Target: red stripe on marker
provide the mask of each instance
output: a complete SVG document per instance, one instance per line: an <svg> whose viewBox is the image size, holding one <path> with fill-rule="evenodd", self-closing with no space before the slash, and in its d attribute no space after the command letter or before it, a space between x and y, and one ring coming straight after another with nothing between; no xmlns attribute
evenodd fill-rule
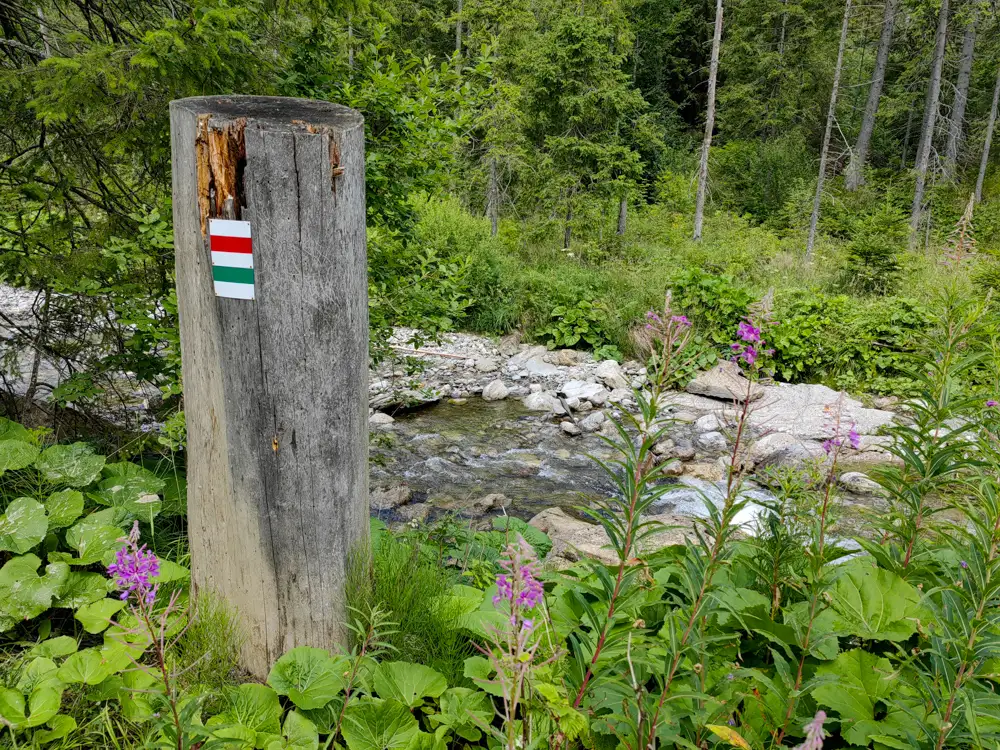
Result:
<svg viewBox="0 0 1000 750"><path fill-rule="evenodd" d="M236 237L213 234L210 237L210 247L212 251L223 252L244 253L248 254L252 253L252 240L248 237Z"/></svg>

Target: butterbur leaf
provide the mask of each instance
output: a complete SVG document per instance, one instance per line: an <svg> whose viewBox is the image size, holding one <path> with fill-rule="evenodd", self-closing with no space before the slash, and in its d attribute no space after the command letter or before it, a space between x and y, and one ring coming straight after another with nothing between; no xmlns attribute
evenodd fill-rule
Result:
<svg viewBox="0 0 1000 750"><path fill-rule="evenodd" d="M917 589L894 573L886 570L871 567L870 562L848 565L834 584L832 606L839 615L847 632L866 640L881 640L904 641L916 632L916 621L922 612L920 604L921 596Z"/></svg>
<svg viewBox="0 0 1000 750"><path fill-rule="evenodd" d="M418 731L410 740L406 746L406 750L448 750L448 744L443 738L436 735Z"/></svg>
<svg viewBox="0 0 1000 750"><path fill-rule="evenodd" d="M395 700L377 701L363 700L348 707L345 714L342 732L349 750L398 750L406 747L419 730L418 722L407 706Z"/></svg>
<svg viewBox="0 0 1000 750"><path fill-rule="evenodd" d="M447 682L443 675L427 666L405 662L381 662L376 669L374 679L375 690L381 698L398 700L411 708L419 707L425 698L439 698L447 688Z"/></svg>
<svg viewBox="0 0 1000 750"><path fill-rule="evenodd" d="M432 727L445 727L467 741L474 742L478 741L482 735L480 727L489 725L493 719L494 711L488 696L483 692L466 688L450 688L440 697L440 712L427 716Z"/></svg>
<svg viewBox="0 0 1000 750"><path fill-rule="evenodd" d="M99 651L93 647L77 652L68 657L57 673L60 680L66 683L81 683L87 685L97 685L110 675L111 671Z"/></svg>
<svg viewBox="0 0 1000 750"><path fill-rule="evenodd" d="M45 537L48 525L45 509L41 504L31 498L21 497L15 499L8 505L5 513L0 518L0 551L8 551L21 554L38 545Z"/></svg>
<svg viewBox="0 0 1000 750"><path fill-rule="evenodd" d="M51 494L44 504L48 517L48 529L56 529L65 528L71 525L82 515L84 508L84 497L82 493L76 490L64 490Z"/></svg>
<svg viewBox="0 0 1000 750"><path fill-rule="evenodd" d="M820 665L817 669L817 678L829 677L830 681L818 685L812 692L817 703L836 711L841 716L841 731L845 738L854 744L868 745L868 738L864 734L864 723L874 721L876 703L888 696L892 690L893 670L889 659L871 654L860 649L855 649L840 654L832 663Z"/></svg>
<svg viewBox="0 0 1000 750"><path fill-rule="evenodd" d="M69 655L77 651L78 645L76 640L69 636L63 635L48 639L34 646L28 653L28 657L36 657L57 658Z"/></svg>
<svg viewBox="0 0 1000 750"><path fill-rule="evenodd" d="M55 445L44 450L36 461L35 465L49 483L73 487L83 487L93 482L100 474L106 460L104 456L95 455L89 446L80 442L67 445Z"/></svg>
<svg viewBox="0 0 1000 750"><path fill-rule="evenodd" d="M165 559L158 559L159 567L159 574L150 578L151 581L157 584L163 584L181 580L186 580L190 577L190 573L189 569L172 561Z"/></svg>
<svg viewBox="0 0 1000 750"><path fill-rule="evenodd" d="M503 515L493 518L493 528L501 532L508 532L513 542L518 534L533 548L539 560L544 559L553 546L550 537L539 529L518 518Z"/></svg>
<svg viewBox="0 0 1000 750"><path fill-rule="evenodd" d="M40 451L34 444L20 440L9 439L0 441L0 476L7 471L19 470L28 467L38 458Z"/></svg>
<svg viewBox="0 0 1000 750"><path fill-rule="evenodd" d="M30 693L28 701L29 713L24 727L38 727L50 721L58 714L61 704L63 691L61 683L48 682L37 687Z"/></svg>
<svg viewBox="0 0 1000 750"><path fill-rule="evenodd" d="M731 727L723 725L706 725L706 728L718 737L732 746L748 750L752 750L751 746L736 730Z"/></svg>
<svg viewBox="0 0 1000 750"><path fill-rule="evenodd" d="M70 565L88 565L96 563L107 565L113 561L117 552L124 544L124 533L120 527L114 524L115 514L114 509L108 509L90 514L71 527L66 533L66 542L73 549L77 550L80 556L71 560Z"/></svg>
<svg viewBox="0 0 1000 750"><path fill-rule="evenodd" d="M279 735L281 730L280 725L282 710L278 695L272 688L262 685L247 683L227 692L227 709L221 714L209 720L208 725L221 725L234 724L246 727L258 735Z"/></svg>
<svg viewBox="0 0 1000 750"><path fill-rule="evenodd" d="M319 709L340 694L345 687L342 675L345 670L346 659L333 659L327 650L303 646L292 649L279 658L271 670L267 682L280 695L286 695L300 709Z"/></svg>
<svg viewBox="0 0 1000 750"><path fill-rule="evenodd" d="M48 723L49 729L40 729L35 731L33 735L34 742L38 744L44 744L64 738L77 728L77 723L75 719L69 716L60 714L50 719Z"/></svg>
<svg viewBox="0 0 1000 750"><path fill-rule="evenodd" d="M23 694L18 690L7 688L0 688L0 719L4 723L10 724L15 728L21 727L26 720L25 711L25 702Z"/></svg>
<svg viewBox="0 0 1000 750"><path fill-rule="evenodd" d="M291 710L286 717L282 729L283 737L269 742L266 746L266 750L317 750L319 744L318 733L314 724L296 711Z"/></svg>
<svg viewBox="0 0 1000 750"><path fill-rule="evenodd" d="M36 555L28 554L9 560L0 570L0 631L9 629L19 621L36 617L49 608L53 598L65 582L69 575L69 567L63 563L54 563L47 565L44 577L37 574L41 561Z"/></svg>
<svg viewBox="0 0 1000 750"><path fill-rule="evenodd" d="M109 589L109 580L99 573L87 573L71 572L52 606L63 608L75 609L107 597Z"/></svg>
<svg viewBox="0 0 1000 750"><path fill-rule="evenodd" d="M0 441L9 441L13 440L30 442L31 438L29 431L24 427L18 423L6 418L0 418Z"/></svg>
<svg viewBox="0 0 1000 750"><path fill-rule="evenodd" d="M78 608L74 616L83 626L86 632L93 634L99 633L108 628L114 615L126 606L125 602L119 599L103 598Z"/></svg>
<svg viewBox="0 0 1000 750"><path fill-rule="evenodd" d="M131 519L149 520L158 514L163 504L159 495L164 486L164 482L147 471L148 475L127 477L113 476L101 481L96 492L92 492L89 496L99 504L112 507L120 511L116 517L120 520Z"/></svg>

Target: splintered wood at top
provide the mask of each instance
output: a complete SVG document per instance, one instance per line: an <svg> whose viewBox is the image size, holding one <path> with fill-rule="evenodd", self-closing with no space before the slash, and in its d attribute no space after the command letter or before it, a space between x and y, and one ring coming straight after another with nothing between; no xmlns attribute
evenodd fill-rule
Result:
<svg viewBox="0 0 1000 750"><path fill-rule="evenodd" d="M208 219L225 215L225 218L238 219L241 215L243 196L241 165L245 164L246 156L244 133L246 122L245 118L240 118L217 128L210 127L211 115L201 115L198 119L196 150L199 207L202 234L206 233Z"/></svg>

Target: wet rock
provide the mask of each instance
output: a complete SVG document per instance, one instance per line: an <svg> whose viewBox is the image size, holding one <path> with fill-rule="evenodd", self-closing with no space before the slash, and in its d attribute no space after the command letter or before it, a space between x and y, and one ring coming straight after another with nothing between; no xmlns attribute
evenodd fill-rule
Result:
<svg viewBox="0 0 1000 750"><path fill-rule="evenodd" d="M413 524L420 524L426 522L432 509L431 505L427 503L415 503L397 509L396 514L404 521Z"/></svg>
<svg viewBox="0 0 1000 750"><path fill-rule="evenodd" d="M372 427L383 427L391 424L395 421L393 417L383 412L376 412L369 417L369 425Z"/></svg>
<svg viewBox="0 0 1000 750"><path fill-rule="evenodd" d="M571 421L567 421L560 422L560 427L563 432L569 435L574 436L581 434L582 431L580 426Z"/></svg>
<svg viewBox="0 0 1000 750"><path fill-rule="evenodd" d="M709 451L721 451L726 449L727 443L725 436L721 433L717 431L712 431L698 435L697 444L702 448Z"/></svg>
<svg viewBox="0 0 1000 750"><path fill-rule="evenodd" d="M464 397L453 397L448 399L448 403L455 405L463 405L468 403L468 399Z"/></svg>
<svg viewBox="0 0 1000 750"><path fill-rule="evenodd" d="M500 379L496 379L487 384L482 393L482 398L487 401L497 401L502 400L508 396L508 389Z"/></svg>
<svg viewBox="0 0 1000 750"><path fill-rule="evenodd" d="M406 485L398 485L393 487L372 489L370 493L370 506L372 510L381 511L392 510L408 503L412 496L412 490Z"/></svg>
<svg viewBox="0 0 1000 750"><path fill-rule="evenodd" d="M467 510L477 514L483 514L493 510L499 510L504 509L510 506L512 502L510 498L500 493L492 493L471 501L467 506Z"/></svg>
<svg viewBox="0 0 1000 750"><path fill-rule="evenodd" d="M820 442L812 440L807 440L784 433L772 433L764 436L755 441L750 447L749 456L752 462L759 466L768 466L776 464L797 464L807 461L825 458L825 453Z"/></svg>
<svg viewBox="0 0 1000 750"><path fill-rule="evenodd" d="M495 358L486 357L475 360L475 368L477 371L486 373L493 372L499 369L499 364Z"/></svg>
<svg viewBox="0 0 1000 750"><path fill-rule="evenodd" d="M731 401L743 402L747 395L749 382L735 363L727 361L720 361L714 367L695 376L685 388L688 393ZM751 384L749 392L749 397L751 401L758 399L763 395L763 388L757 384Z"/></svg>
<svg viewBox="0 0 1000 750"><path fill-rule="evenodd" d="M870 496L879 496L884 495L884 489L867 475L861 472L846 472L841 474L838 480L839 484L846 490L855 494Z"/></svg>
<svg viewBox="0 0 1000 750"><path fill-rule="evenodd" d="M585 432L595 432L600 429L606 420L604 413L600 411L596 411L583 418L580 422L580 428Z"/></svg>
<svg viewBox="0 0 1000 750"><path fill-rule="evenodd" d="M600 399L602 394L607 394L606 390L602 385L579 380L570 380L562 385L560 392L568 399L573 398L591 400L596 396Z"/></svg>
<svg viewBox="0 0 1000 750"><path fill-rule="evenodd" d="M607 387L613 390L618 389L629 389L630 382L626 376L618 362L614 360L604 360L595 368L594 373Z"/></svg>

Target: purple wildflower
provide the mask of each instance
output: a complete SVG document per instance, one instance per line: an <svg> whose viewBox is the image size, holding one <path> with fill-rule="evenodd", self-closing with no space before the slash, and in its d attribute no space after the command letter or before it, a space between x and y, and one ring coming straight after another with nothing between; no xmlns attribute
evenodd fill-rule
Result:
<svg viewBox="0 0 1000 750"><path fill-rule="evenodd" d="M756 349L752 346L746 346L742 353L741 357L748 365L753 366L757 359L758 353Z"/></svg>
<svg viewBox="0 0 1000 750"><path fill-rule="evenodd" d="M116 561L108 566L108 573L114 577L114 585L121 590L120 600L127 600L132 593L137 593L137 598L149 606L154 602L159 584L151 584L151 580L159 575L159 562L155 555L146 549L146 545L138 546L139 533L138 522L135 522L129 536L125 538L126 544L116 553Z"/></svg>
<svg viewBox="0 0 1000 750"><path fill-rule="evenodd" d="M748 320L740 323L737 330L737 334L742 341L750 343L761 343L761 330Z"/></svg>
<svg viewBox="0 0 1000 750"><path fill-rule="evenodd" d="M796 750L821 750L823 746L823 741L826 734L823 728L823 725L827 718L826 712L819 710L815 715L814 719L805 726L806 736L804 742L797 746Z"/></svg>
<svg viewBox="0 0 1000 750"><path fill-rule="evenodd" d="M997 407L1000 403L996 400L992 399L990 399L985 402L987 407L992 408L993 408Z"/></svg>
<svg viewBox="0 0 1000 750"><path fill-rule="evenodd" d="M689 320L685 315L675 315L670 318L672 322L683 327L691 327L692 324Z"/></svg>
<svg viewBox="0 0 1000 750"><path fill-rule="evenodd" d="M858 450L860 447L860 435L856 429L853 425L848 435L849 442L851 446L854 450Z"/></svg>
<svg viewBox="0 0 1000 750"><path fill-rule="evenodd" d="M961 569L967 569L968 567L968 563L964 560L960 561L960 563Z"/></svg>
<svg viewBox="0 0 1000 750"><path fill-rule="evenodd" d="M501 560L500 564L507 572L498 576L496 581L498 592L493 599L494 606L498 605L503 601L507 601L513 606L525 609L532 609L542 601L544 594L543 585L534 578L533 562L527 554L512 553L510 560Z"/></svg>
<svg viewBox="0 0 1000 750"><path fill-rule="evenodd" d="M662 322L661 319L657 313L653 311L648 311L646 315L647 319L658 323Z"/></svg>

